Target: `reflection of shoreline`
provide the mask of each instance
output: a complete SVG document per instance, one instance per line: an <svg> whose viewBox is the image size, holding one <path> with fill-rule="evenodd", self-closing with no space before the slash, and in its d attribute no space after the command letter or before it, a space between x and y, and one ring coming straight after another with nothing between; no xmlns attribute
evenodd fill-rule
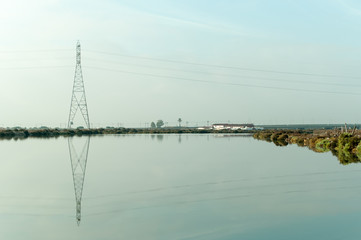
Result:
<svg viewBox="0 0 361 240"><path fill-rule="evenodd" d="M215 138L230 138L239 137L248 138L253 136L253 134L249 133L236 133L234 134L196 134L199 136L207 136L207 138L208 140L210 135L211 136ZM156 140L160 142L162 142L163 141L165 136L169 135L178 136L178 142L181 143L183 137L187 137L190 135L197 135L195 134L149 134L149 135L152 140ZM117 135L120 136L126 136L128 137L130 135Z"/></svg>
<svg viewBox="0 0 361 240"><path fill-rule="evenodd" d="M84 183L88 154L90 141L90 136L88 136L79 155L73 143L73 138L68 138L68 142L69 152L71 163L73 179L75 195L76 205L76 218L78 226L79 226L81 219L81 207L82 195Z"/></svg>
<svg viewBox="0 0 361 240"><path fill-rule="evenodd" d="M0 139L24 139L32 137L33 138L55 138L61 136L67 137L80 136L110 135L114 135L125 134L129 135L132 134L136 135L139 134L237 134L252 133L257 132L254 130L210 130L212 129L206 130L190 128L178 128L174 129L164 128L155 129L151 128L107 128L85 129L82 128L78 129L71 129L49 128L45 127L43 128L29 129L16 127L9 129L0 129Z"/></svg>
<svg viewBox="0 0 361 240"><path fill-rule="evenodd" d="M254 135L250 133L244 133L242 134L228 134L216 135L212 135L216 138L223 138L238 137L251 137Z"/></svg>
<svg viewBox="0 0 361 240"><path fill-rule="evenodd" d="M339 130L337 129L333 130L311 131L312 132L297 130L298 131L288 130L282 130L274 131L268 130L257 132L252 136L256 139L271 142L278 146L286 146L289 144L296 144L301 147L307 147L311 150L319 153L330 152L339 159L340 164L346 165L352 163L361 163L361 141L360 132L355 127L352 131L348 132L345 130Z"/></svg>

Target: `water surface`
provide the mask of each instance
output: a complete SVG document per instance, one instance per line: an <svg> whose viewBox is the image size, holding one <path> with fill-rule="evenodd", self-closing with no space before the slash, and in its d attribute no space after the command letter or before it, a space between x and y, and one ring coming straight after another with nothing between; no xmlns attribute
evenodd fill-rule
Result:
<svg viewBox="0 0 361 240"><path fill-rule="evenodd" d="M255 140L251 137L228 135L121 135L117 136L78 137L50 139L0 140L0 183L0 239L203 239L360 239L361 209L361 184L360 180L361 164L341 165L331 153L317 153L295 146L277 147L269 143Z"/></svg>

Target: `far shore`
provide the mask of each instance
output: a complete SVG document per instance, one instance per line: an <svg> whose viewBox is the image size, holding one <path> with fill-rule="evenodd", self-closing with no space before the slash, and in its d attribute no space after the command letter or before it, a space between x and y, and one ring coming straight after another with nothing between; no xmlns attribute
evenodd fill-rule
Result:
<svg viewBox="0 0 361 240"><path fill-rule="evenodd" d="M103 128L81 129L63 129L57 128L35 129L18 128L4 129L0 129L0 139L22 139L31 137L36 138L47 138L63 136L65 137L78 136L106 135L127 134L217 134L215 133L223 134L228 133L226 134L254 133L256 130L218 130L208 129L186 128L178 127L180 128Z"/></svg>

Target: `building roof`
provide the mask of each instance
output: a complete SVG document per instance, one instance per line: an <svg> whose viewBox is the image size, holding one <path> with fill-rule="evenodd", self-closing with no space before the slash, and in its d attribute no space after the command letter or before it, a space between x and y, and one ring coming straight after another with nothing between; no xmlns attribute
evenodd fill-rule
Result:
<svg viewBox="0 0 361 240"><path fill-rule="evenodd" d="M249 127L254 127L254 124L249 123L241 124L237 124L221 123L215 123L217 124L212 124L212 126L220 126L235 127L240 127L238 126L246 127L244 126Z"/></svg>

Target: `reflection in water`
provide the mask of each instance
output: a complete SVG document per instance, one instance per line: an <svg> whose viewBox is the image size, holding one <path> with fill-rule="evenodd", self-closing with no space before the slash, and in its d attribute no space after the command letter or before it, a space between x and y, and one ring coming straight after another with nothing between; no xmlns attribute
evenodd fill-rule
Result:
<svg viewBox="0 0 361 240"><path fill-rule="evenodd" d="M220 134L214 135L214 137L219 138L229 138L227 139L234 138L244 137L247 138L251 137L254 135L247 133L242 133L240 134Z"/></svg>
<svg viewBox="0 0 361 240"><path fill-rule="evenodd" d="M345 151L331 151L333 155L337 157L339 161L342 165L347 165L351 163L360 163L361 161L361 155L357 153L352 153Z"/></svg>
<svg viewBox="0 0 361 240"><path fill-rule="evenodd" d="M336 164L331 153L321 155L293 146L281 149L243 137L219 137L215 134L205 135L181 135L182 143L178 143L179 134L164 135L163 142L158 141L155 134L153 141L150 135L120 135L91 137L92 149L87 152L90 145L88 137L60 138L56 140L45 140L29 139L23 142L1 142L0 180L3 184L0 193L0 220L3 227L0 232L0 239L21 240L26 236L35 240L58 239L96 240L101 239L140 239L155 240L178 239L256 239L260 240L277 239L305 239L309 240L328 239L333 236L343 239L360 239L360 213L361 185L360 181L361 164L344 167ZM64 167L64 149L68 155L68 149L63 147L69 142L69 151L71 158L71 170L67 158ZM90 157L107 155L99 161L91 161L88 167L86 157ZM84 180L85 166L88 172ZM91 169L99 169L89 175ZM89 188L89 182L97 183ZM81 220L81 228L75 223ZM65 176L69 178L58 181Z"/></svg>
<svg viewBox="0 0 361 240"><path fill-rule="evenodd" d="M343 143L339 140L333 143L335 145L333 146L329 143L322 143L322 141L317 143L315 140L309 139L306 141L304 138L299 141L295 142L298 146L303 147L307 147L311 150L315 152L321 153L330 152L337 158L342 165L347 165L353 163L361 163L361 153L357 151L357 147L350 147L353 145L349 143ZM277 146L286 146L290 143L284 138L264 138L263 140L269 142L273 142ZM325 139L325 140L330 142L330 139Z"/></svg>
<svg viewBox="0 0 361 240"><path fill-rule="evenodd" d="M164 135L158 134L157 136L157 140L161 142L163 141Z"/></svg>
<svg viewBox="0 0 361 240"><path fill-rule="evenodd" d="M71 163L72 169L74 188L76 201L76 218L78 226L79 226L81 219L81 204L83 188L86 168L90 140L90 136L84 139L86 139L86 140L82 148L81 153L79 156L78 153L73 143L73 137L68 138L68 144Z"/></svg>

